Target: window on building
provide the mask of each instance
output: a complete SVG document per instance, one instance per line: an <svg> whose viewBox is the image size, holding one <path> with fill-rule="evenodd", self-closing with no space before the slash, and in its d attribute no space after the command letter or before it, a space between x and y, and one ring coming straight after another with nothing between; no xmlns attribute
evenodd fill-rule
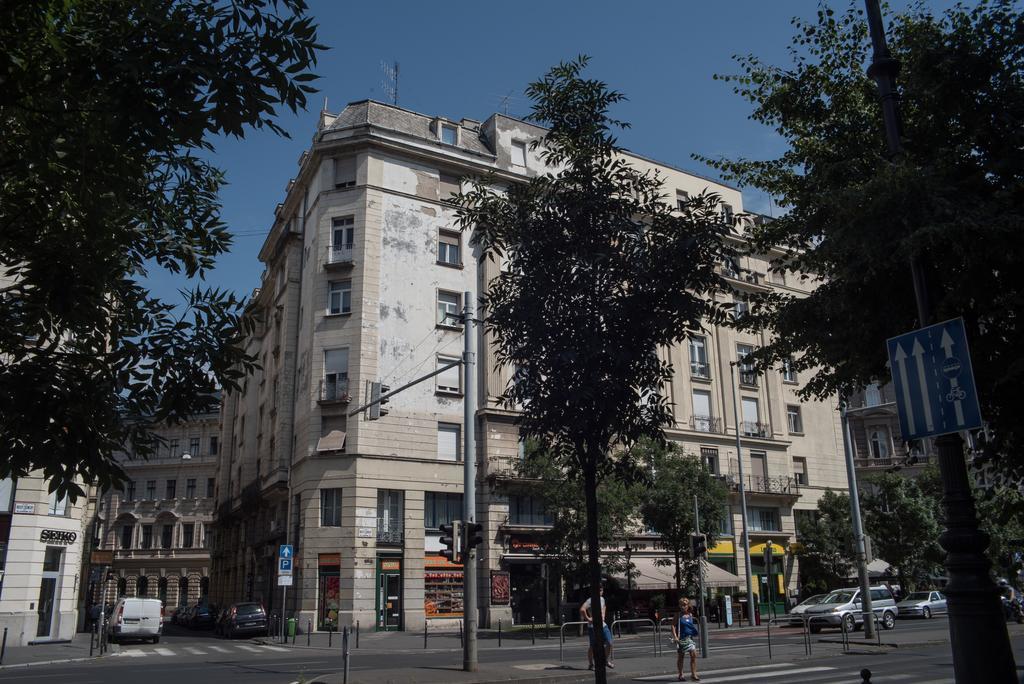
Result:
<svg viewBox="0 0 1024 684"><path fill-rule="evenodd" d="M735 320L740 320L748 315L750 310L748 301L740 296L738 294L734 304L733 315Z"/></svg>
<svg viewBox="0 0 1024 684"><path fill-rule="evenodd" d="M721 536L731 537L733 534L733 524L732 511L729 505L725 504L723 513L718 530Z"/></svg>
<svg viewBox="0 0 1024 684"><path fill-rule="evenodd" d="M182 525L182 537L181 548L193 548L195 526L191 523L187 523Z"/></svg>
<svg viewBox="0 0 1024 684"><path fill-rule="evenodd" d="M332 239L331 246L336 250L351 250L354 245L354 217L349 216L347 217L337 217L332 219Z"/></svg>
<svg viewBox="0 0 1024 684"><path fill-rule="evenodd" d="M200 437L191 437L189 443L189 454L193 457L200 457Z"/></svg>
<svg viewBox="0 0 1024 684"><path fill-rule="evenodd" d="M170 439L168 443L168 456L173 459L179 458L181 454L180 451L180 443L178 439Z"/></svg>
<svg viewBox="0 0 1024 684"><path fill-rule="evenodd" d="M781 530L779 514L778 509L770 508L751 507L749 510L750 520L750 529L755 532L773 532Z"/></svg>
<svg viewBox="0 0 1024 684"><path fill-rule="evenodd" d="M132 545L133 527L130 525L124 525L121 529L121 549L131 549Z"/></svg>
<svg viewBox="0 0 1024 684"><path fill-rule="evenodd" d="M333 315L347 314L351 313L352 289L351 280L343 280L329 282L329 291L327 313Z"/></svg>
<svg viewBox="0 0 1024 684"><path fill-rule="evenodd" d="M141 549L151 549L153 541L153 525L143 525L142 528Z"/></svg>
<svg viewBox="0 0 1024 684"><path fill-rule="evenodd" d="M806 510L794 510L793 512L796 537L801 538L803 534L803 530L810 526L815 524L818 518L818 511Z"/></svg>
<svg viewBox="0 0 1024 684"><path fill-rule="evenodd" d="M461 427L459 424L445 423L438 423L437 436L437 449L438 459L444 461L461 461Z"/></svg>
<svg viewBox="0 0 1024 684"><path fill-rule="evenodd" d="M750 469L753 487L756 490L763 490L763 484L767 479L768 474L767 467L767 456L765 452L750 452Z"/></svg>
<svg viewBox="0 0 1024 684"><path fill-rule="evenodd" d="M708 361L707 346L706 336L695 336L690 338L688 343L691 372L691 376L699 378L710 378L710 369Z"/></svg>
<svg viewBox="0 0 1024 684"><path fill-rule="evenodd" d="M346 188L355 186L356 180L356 158L355 156L337 158L334 160L335 184L335 188Z"/></svg>
<svg viewBox="0 0 1024 684"><path fill-rule="evenodd" d="M443 173L439 173L439 196L442 201L449 200L451 196L460 194L461 190L461 182L459 177L449 174Z"/></svg>
<svg viewBox="0 0 1024 684"><path fill-rule="evenodd" d="M692 390L693 416L693 429L704 432L711 432L715 431L712 417L710 392L703 390Z"/></svg>
<svg viewBox="0 0 1024 684"><path fill-rule="evenodd" d="M793 457L794 478L798 486L806 486L808 482L807 463L806 458L800 457Z"/></svg>
<svg viewBox="0 0 1024 684"><path fill-rule="evenodd" d="M801 407L797 405L787 405L786 409L788 428L789 432L795 434L803 434L803 429Z"/></svg>
<svg viewBox="0 0 1024 684"><path fill-rule="evenodd" d="M165 499L174 499L176 496L176 480L166 480Z"/></svg>
<svg viewBox="0 0 1024 684"><path fill-rule="evenodd" d="M348 369L348 349L333 349L324 351L324 381L322 398L326 400L335 400L340 399L348 393L347 373Z"/></svg>
<svg viewBox="0 0 1024 684"><path fill-rule="evenodd" d="M452 145L456 145L458 141L458 130L456 126L449 124L442 124L440 130L440 139L445 144Z"/></svg>
<svg viewBox="0 0 1024 684"><path fill-rule="evenodd" d="M457 327L461 325L458 317L461 307L461 295L457 293L439 290L437 293L437 324L442 326Z"/></svg>
<svg viewBox="0 0 1024 684"><path fill-rule="evenodd" d="M543 500L539 497L528 495L510 495L509 500L509 524L513 525L534 526L553 526L553 516L546 511Z"/></svg>
<svg viewBox="0 0 1024 684"><path fill-rule="evenodd" d="M326 527L341 527L341 498L342 491L340 488L320 489L321 497L321 526Z"/></svg>
<svg viewBox="0 0 1024 684"><path fill-rule="evenodd" d="M754 350L753 346L745 344L737 344L737 359L739 364L740 384L750 386L757 386L757 376L754 364L751 356Z"/></svg>
<svg viewBox="0 0 1024 684"><path fill-rule="evenodd" d="M156 480L147 480L146 487L146 500L156 500Z"/></svg>
<svg viewBox="0 0 1024 684"><path fill-rule="evenodd" d="M173 540L173 534L174 526L170 524L163 524L161 531L161 549L168 549L172 548Z"/></svg>
<svg viewBox="0 0 1024 684"><path fill-rule="evenodd" d="M186 486L185 499L196 499L196 478L188 478L186 481Z"/></svg>
<svg viewBox="0 0 1024 684"><path fill-rule="evenodd" d="M396 544L402 543L404 536L404 492L400 490L379 489L377 497L377 542Z"/></svg>
<svg viewBox="0 0 1024 684"><path fill-rule="evenodd" d="M215 494L214 490L215 484L215 478L207 478L206 496L209 498L213 498Z"/></svg>
<svg viewBox="0 0 1024 684"><path fill-rule="evenodd" d="M461 394L462 390L461 379L461 365L456 365L449 368L436 376L436 390L439 392ZM460 360L455 357L437 356L437 368L441 368L456 362Z"/></svg>
<svg viewBox="0 0 1024 684"><path fill-rule="evenodd" d="M463 497L462 493L451 493L425 492L424 513L424 525L426 529L437 529L442 525L448 525L454 520L462 518Z"/></svg>
<svg viewBox="0 0 1024 684"><path fill-rule="evenodd" d="M878 406L882 403L880 387L877 383L870 383L865 389L865 403L866 407L873 407Z"/></svg>
<svg viewBox="0 0 1024 684"><path fill-rule="evenodd" d="M514 167L526 167L527 163L526 150L527 152L527 143L523 141L512 141L511 150L511 162Z"/></svg>
<svg viewBox="0 0 1024 684"><path fill-rule="evenodd" d="M732 227L734 220L734 210L732 205L723 202L721 205L721 213L723 222Z"/></svg>
<svg viewBox="0 0 1024 684"><path fill-rule="evenodd" d="M219 446L217 436L211 436L209 439L209 455L217 455Z"/></svg>
<svg viewBox="0 0 1024 684"><path fill-rule="evenodd" d="M870 435L869 442L872 457L878 459L890 458L890 450L888 430L883 426L870 428L869 435Z"/></svg>
<svg viewBox="0 0 1024 684"><path fill-rule="evenodd" d="M16 489L13 478L2 478L0 481L0 513L10 513L13 509L14 494ZM0 553L0 564L3 563L4 556Z"/></svg>
<svg viewBox="0 0 1024 684"><path fill-rule="evenodd" d="M720 473L720 468L719 453L717 448L707 447L701 447L700 452L702 461L707 468L709 472L716 475Z"/></svg>
<svg viewBox="0 0 1024 684"><path fill-rule="evenodd" d="M148 577L141 575L137 577L136 584L136 597L148 597Z"/></svg>
<svg viewBox="0 0 1024 684"><path fill-rule="evenodd" d="M58 497L56 492L50 492L48 500L48 515L53 516L65 516L67 513L67 506L68 500L67 496L58 498Z"/></svg>
<svg viewBox="0 0 1024 684"><path fill-rule="evenodd" d="M460 243L461 245L460 235L455 232L440 230L438 234L438 254L437 261L441 264L453 266L460 266L461 262Z"/></svg>
<svg viewBox="0 0 1024 684"><path fill-rule="evenodd" d="M126 482L125 495L125 501L134 501L136 494L136 488L135 483L132 479Z"/></svg>
<svg viewBox="0 0 1024 684"><path fill-rule="evenodd" d="M681 211L685 209L690 198L689 193L683 190L676 190L676 200L677 210Z"/></svg>
<svg viewBox="0 0 1024 684"><path fill-rule="evenodd" d="M785 383L797 383L797 374L793 367L793 361L791 357L784 359L782 365L782 378Z"/></svg>
<svg viewBox="0 0 1024 684"><path fill-rule="evenodd" d="M756 398L744 397L741 400L742 414L742 422L741 429L746 436L763 436L763 427L760 423L759 418L759 410L758 401Z"/></svg>

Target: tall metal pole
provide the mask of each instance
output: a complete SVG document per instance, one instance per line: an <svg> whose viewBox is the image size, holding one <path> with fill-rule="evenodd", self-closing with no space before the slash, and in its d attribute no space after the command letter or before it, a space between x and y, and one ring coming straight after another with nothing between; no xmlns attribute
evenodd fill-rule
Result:
<svg viewBox="0 0 1024 684"><path fill-rule="evenodd" d="M475 423L476 404L475 321L475 300L472 292L466 291L463 295L464 300L463 317L464 347L463 359L464 365L464 506L463 517L466 522L476 522L476 499L475 494L476 472ZM477 637L478 604L476 551L474 546L467 544L464 556L464 613L465 629L463 670L469 672L475 672L478 666Z"/></svg>
<svg viewBox="0 0 1024 684"><path fill-rule="evenodd" d="M699 599L699 622L700 626L699 637L702 658L708 658L707 623L705 611L705 595L703 566L704 562L703 558L698 558L698 577ZM700 520L697 495L695 494L693 498L694 502L695 524L696 535L700 535Z"/></svg>
<svg viewBox="0 0 1024 684"><path fill-rule="evenodd" d="M841 426L850 497L851 514L857 559L857 565L862 604L864 632L865 639L872 639L875 635L875 626L871 615L873 610L870 592L870 584L867 566L866 547L860 508L858 486L856 476L851 437L849 431L846 399L840 401Z"/></svg>
<svg viewBox="0 0 1024 684"><path fill-rule="evenodd" d="M949 581L944 590L948 600L949 625L956 682L960 684L975 682L1016 682L1015 665L1003 616L999 591L989 575L990 562L984 554L990 540L989 536L978 528L977 516L966 468L963 440L957 433L940 435L935 442L943 488L946 530L940 534L939 543L947 553L945 564ZM895 79L899 66L888 50L878 0L865 0L868 24L873 46L873 57L867 73L878 85L889 150L894 158L903 154ZM926 325L932 320L927 284L921 259L914 254L910 264L920 327Z"/></svg>
<svg viewBox="0 0 1024 684"><path fill-rule="evenodd" d="M741 430L739 404L736 387L737 383L735 362L730 362L730 381L733 395L737 456L741 510L742 534L742 542L745 565L748 605L748 624L752 625L754 621L754 598L749 538L744 476L742 456Z"/></svg>

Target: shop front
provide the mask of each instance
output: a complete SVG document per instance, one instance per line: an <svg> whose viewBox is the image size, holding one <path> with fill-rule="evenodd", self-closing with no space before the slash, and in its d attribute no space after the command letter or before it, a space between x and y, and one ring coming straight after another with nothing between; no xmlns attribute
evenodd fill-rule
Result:
<svg viewBox="0 0 1024 684"><path fill-rule="evenodd" d="M784 547L777 543L772 544L774 552L771 557L770 568L766 563L765 549L767 544L772 542L766 542L751 545L750 550L752 571L755 579L755 589L759 594L759 607L763 620L770 616L777 616L785 613L786 593L784 567L785 558L784 553Z"/></svg>
<svg viewBox="0 0 1024 684"><path fill-rule="evenodd" d="M510 603L514 624L523 624L556 622L559 614L559 584L556 568L552 562L539 559L506 559L509 577L510 595Z"/></svg>
<svg viewBox="0 0 1024 684"><path fill-rule="evenodd" d="M336 630L338 626L338 614L340 603L340 553L318 554L318 581L317 626L318 630Z"/></svg>
<svg viewBox="0 0 1024 684"><path fill-rule="evenodd" d="M399 556L379 556L377 564L377 584L376 597L377 631L397 631L402 629L402 562Z"/></svg>
<svg viewBox="0 0 1024 684"><path fill-rule="evenodd" d="M427 619L455 618L460 620L463 616L464 578L462 565L453 563L439 554L426 554L424 566L424 610Z"/></svg>

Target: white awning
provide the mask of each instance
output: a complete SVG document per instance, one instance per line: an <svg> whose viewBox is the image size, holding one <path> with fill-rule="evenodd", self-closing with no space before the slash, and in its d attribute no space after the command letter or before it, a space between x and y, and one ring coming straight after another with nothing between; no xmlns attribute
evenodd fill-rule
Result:
<svg viewBox="0 0 1024 684"><path fill-rule="evenodd" d="M648 557L633 557L632 561L633 567L630 578L634 586L638 589L675 589L675 569L674 564L665 566L654 565L656 559ZM740 587L743 583L742 578L706 561L702 561L704 572L705 587ZM625 581L625 572L618 574Z"/></svg>

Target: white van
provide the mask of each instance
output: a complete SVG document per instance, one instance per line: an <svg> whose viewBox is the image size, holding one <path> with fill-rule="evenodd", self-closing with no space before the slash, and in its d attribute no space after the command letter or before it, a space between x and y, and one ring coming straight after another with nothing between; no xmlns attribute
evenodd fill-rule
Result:
<svg viewBox="0 0 1024 684"><path fill-rule="evenodd" d="M162 602L158 599L132 598L120 598L109 617L108 630L109 641L118 642L127 639L139 639L146 640L151 639L153 643L158 643L162 633L163 617L163 609Z"/></svg>

